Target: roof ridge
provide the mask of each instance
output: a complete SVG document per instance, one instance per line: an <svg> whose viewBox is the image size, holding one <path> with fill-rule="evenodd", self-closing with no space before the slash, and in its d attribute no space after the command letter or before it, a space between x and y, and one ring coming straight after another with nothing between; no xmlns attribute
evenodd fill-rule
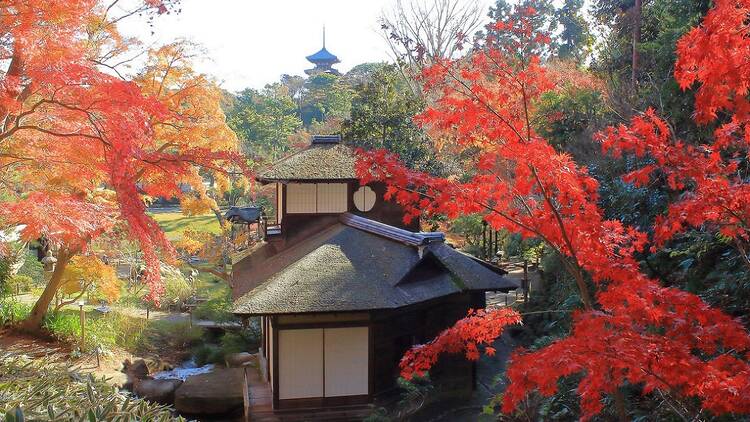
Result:
<svg viewBox="0 0 750 422"><path fill-rule="evenodd" d="M430 243L445 242L445 235L441 232L413 232L360 216L349 213L345 213L340 216L340 221L344 224L351 227L394 240L413 246L422 246Z"/></svg>
<svg viewBox="0 0 750 422"><path fill-rule="evenodd" d="M280 166L285 165L294 165L294 163L288 164L288 162L300 156L304 159L303 153L304 154L314 150L346 150L341 154L345 154L348 156L355 157L354 152L354 148L341 142L312 142L305 147L280 158L265 166L256 173L256 180L261 181L289 179L292 180L295 178L284 178L268 174L271 173ZM324 180L329 179L329 177L322 177L319 179Z"/></svg>

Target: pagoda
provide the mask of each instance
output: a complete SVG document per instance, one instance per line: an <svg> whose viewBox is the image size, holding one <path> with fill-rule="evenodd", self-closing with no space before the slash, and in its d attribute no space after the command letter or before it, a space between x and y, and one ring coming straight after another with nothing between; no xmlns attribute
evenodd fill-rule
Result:
<svg viewBox="0 0 750 422"><path fill-rule="evenodd" d="M335 64L339 63L340 61L337 57L328 51L325 46L325 26L323 29L323 47L317 52L305 58L316 66L311 69L306 69L305 73L312 76L322 73L327 73L336 75L340 75L340 72L332 67Z"/></svg>

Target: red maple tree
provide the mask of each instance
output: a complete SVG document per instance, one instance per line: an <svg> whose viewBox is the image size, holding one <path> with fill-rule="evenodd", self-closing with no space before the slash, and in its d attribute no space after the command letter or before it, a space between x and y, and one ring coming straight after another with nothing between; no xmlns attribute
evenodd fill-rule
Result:
<svg viewBox="0 0 750 422"><path fill-rule="evenodd" d="M617 155L627 152L640 156L648 155L654 162L628 174L625 179L644 186L655 177L665 178L669 188L681 193L679 200L669 205L668 213L657 220L655 240L660 244L689 227L713 226L723 235L734 240L746 264L750 267L747 245L750 240L750 185L742 176L750 148L750 102L747 97L750 79L750 27L747 22L750 11L750 1L735 2L719 1L708 13L700 26L693 29L679 41L675 77L683 90L696 86L695 103L695 121L700 124L717 124L713 137L709 142L693 146L675 138L667 123L650 110L633 118L631 124L610 128L600 136L605 149Z"/></svg>
<svg viewBox="0 0 750 422"><path fill-rule="evenodd" d="M539 59L534 46L547 41L546 35L535 33L525 17L515 22L497 23L497 30L512 31L511 42L500 44L488 38L487 47L459 60L443 60L423 72L425 89L438 98L416 119L429 131L444 153L472 157L467 176L436 177L408 169L394 155L381 150L363 154L356 167L363 184L377 179L388 184L387 196L405 206L408 218L424 214L441 214L454 218L461 214L481 213L494 230L505 229L542 240L561 257L563 266L575 281L583 307L572 315L573 329L569 336L538 350L514 352L506 374L511 382L504 395L503 411L512 412L533 390L547 397L555 393L560 379L578 373L582 418L587 420L603 410L603 396L609 395L622 405L621 385L641 385L645 394L657 390L674 399L698 397L703 408L716 413L750 412L750 337L740 323L695 296L675 288L666 288L642 273L634 254L644 249L648 236L618 221L606 220L598 204L598 182L566 154L557 151L534 131L535 104L543 93L568 88L576 82L556 79L557 74ZM430 369L441 353L463 351L470 360L478 358L478 345L489 346L504 327L521 319L517 312L502 309L469 315L429 343L415 347L401 360L402 375L407 378ZM629 132L657 134L646 138L655 144L660 132L651 125L641 124L612 131L605 135L607 148L625 150L628 144L653 154ZM709 167L714 164L687 159L690 154L664 156L665 160L692 167ZM680 64L686 62L686 42L680 42ZM721 42L707 42L707 48L715 50L725 48ZM708 25L699 29L705 37L712 29ZM536 12L529 8L521 12L527 16ZM688 217L704 221L705 215ZM654 117L648 112L641 121ZM730 7L728 1L716 7ZM745 25L741 18L734 23ZM703 66L688 60L689 65Z"/></svg>
<svg viewBox="0 0 750 422"><path fill-rule="evenodd" d="M220 92L212 82L192 72L183 49L172 44L152 53L143 71L131 78L121 76L116 65L130 49L130 42L117 33L117 23L128 15L169 13L175 1L144 0L116 17L112 13L123 8L116 0L103 4L96 0L11 0L0 2L0 65L8 65L0 71L0 178L4 181L0 195L0 219L4 225L24 225L22 234L27 240L43 238L57 250L58 266L27 322L27 329L37 329L58 286L69 258L83 251L92 240L119 223L138 241L144 256L150 301L158 301L163 291L159 270L159 258L171 259L175 252L156 222L146 214L146 196L171 198L204 193L199 171L222 173L242 165L235 134L227 128L220 106ZM187 193L184 186L195 187Z"/></svg>

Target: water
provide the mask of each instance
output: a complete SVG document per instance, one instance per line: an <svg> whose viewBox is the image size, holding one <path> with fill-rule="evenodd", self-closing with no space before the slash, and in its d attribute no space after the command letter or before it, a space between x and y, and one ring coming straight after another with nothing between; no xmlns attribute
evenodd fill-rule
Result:
<svg viewBox="0 0 750 422"><path fill-rule="evenodd" d="M214 364L209 364L198 367L193 359L184 362L180 365L169 371L161 371L153 374L153 379L179 379L183 381L190 376L211 372L214 368Z"/></svg>

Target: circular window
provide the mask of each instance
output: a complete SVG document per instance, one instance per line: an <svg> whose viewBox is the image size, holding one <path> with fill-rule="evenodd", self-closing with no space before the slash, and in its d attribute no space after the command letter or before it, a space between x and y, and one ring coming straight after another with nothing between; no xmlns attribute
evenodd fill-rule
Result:
<svg viewBox="0 0 750 422"><path fill-rule="evenodd" d="M376 195L374 191L368 186L361 186L358 190L354 192L353 198L355 206L359 211L363 212L367 212L371 210L374 206L376 199Z"/></svg>

